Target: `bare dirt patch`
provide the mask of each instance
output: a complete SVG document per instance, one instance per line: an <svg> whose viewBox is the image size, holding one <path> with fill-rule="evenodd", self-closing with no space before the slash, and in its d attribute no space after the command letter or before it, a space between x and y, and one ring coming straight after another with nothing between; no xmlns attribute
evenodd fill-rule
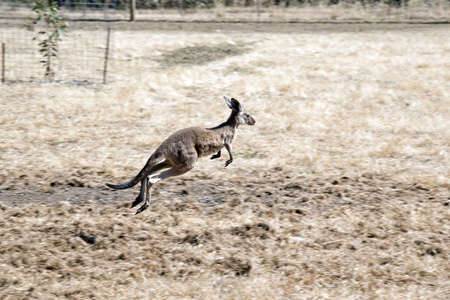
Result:
<svg viewBox="0 0 450 300"><path fill-rule="evenodd" d="M169 52L164 54L162 58L158 60L162 65L168 67L178 65L201 65L232 56L239 55L244 53L248 50L245 44L235 44L221 43L223 44L211 45L202 45L187 47L180 48Z"/></svg>

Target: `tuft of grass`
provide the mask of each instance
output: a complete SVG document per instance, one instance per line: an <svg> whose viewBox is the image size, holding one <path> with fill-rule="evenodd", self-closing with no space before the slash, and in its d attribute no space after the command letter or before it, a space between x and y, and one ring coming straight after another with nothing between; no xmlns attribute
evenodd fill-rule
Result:
<svg viewBox="0 0 450 300"><path fill-rule="evenodd" d="M162 55L162 57L159 61L161 65L169 67L179 65L202 65L219 60L223 59L227 57L240 55L250 50L245 43L238 44L222 43L221 44L211 45L203 45L184 47L171 51Z"/></svg>

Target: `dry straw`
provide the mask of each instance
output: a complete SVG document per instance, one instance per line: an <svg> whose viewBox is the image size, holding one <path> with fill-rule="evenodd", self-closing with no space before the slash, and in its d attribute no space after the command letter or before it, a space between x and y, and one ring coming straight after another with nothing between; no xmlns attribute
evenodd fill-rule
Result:
<svg viewBox="0 0 450 300"><path fill-rule="evenodd" d="M173 131L190 126L214 126L224 121L230 112L221 96L233 96L241 101L257 121L256 126L241 128L233 148L236 158L227 170L220 161L201 160L193 171L155 187L154 203L144 215L132 217L128 202L101 206L90 203L80 206L62 203L55 206L35 205L16 207L0 204L0 298L45 298L210 299L359 299L363 298L398 299L449 299L449 266L448 262L450 218L448 207L449 192L450 64L450 40L447 26L402 26L398 29L357 31L347 27L341 32L312 31L301 34L257 33L249 34L244 31L202 32L156 31L116 32L116 72L115 84L87 86L18 83L0 86L0 176L3 188L65 192L57 186L75 185L99 188L112 179L119 181L134 176L158 144ZM161 63L167 54L188 47L219 47L225 45L248 45L242 53L195 65ZM87 200L100 201L88 195L98 190L92 189L84 199L66 198L71 204ZM123 200L131 201L132 194L124 194Z"/></svg>

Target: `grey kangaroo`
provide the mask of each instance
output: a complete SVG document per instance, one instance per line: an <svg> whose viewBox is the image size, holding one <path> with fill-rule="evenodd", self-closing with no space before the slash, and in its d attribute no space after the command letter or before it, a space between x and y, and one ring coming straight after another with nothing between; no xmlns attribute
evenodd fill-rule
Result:
<svg viewBox="0 0 450 300"><path fill-rule="evenodd" d="M156 150L150 157L142 170L129 182L117 185L105 184L109 187L116 189L125 189L130 188L141 182L140 193L131 206L132 208L144 201L144 204L137 210L136 214L139 214L148 208L150 203L150 190L153 185L163 179L173 176L181 175L191 170L195 165L198 158L214 154L210 159L216 159L221 157L221 150L224 146L229 153L230 159L226 161L225 166L226 167L233 162L232 149L232 144L237 135L237 130L240 124L254 125L255 121L241 105L236 99L224 97L227 104L232 111L230 116L227 121L213 128L192 127L183 129L176 132L167 138ZM164 168L169 170L162 171Z"/></svg>

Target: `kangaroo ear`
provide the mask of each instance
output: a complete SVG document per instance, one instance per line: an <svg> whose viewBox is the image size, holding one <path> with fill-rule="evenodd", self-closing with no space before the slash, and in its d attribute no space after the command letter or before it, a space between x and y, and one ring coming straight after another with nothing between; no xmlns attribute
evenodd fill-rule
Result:
<svg viewBox="0 0 450 300"><path fill-rule="evenodd" d="M225 96L223 97L230 109L233 109L231 100Z"/></svg>
<svg viewBox="0 0 450 300"><path fill-rule="evenodd" d="M239 102L239 101L234 98L233 99L232 97L231 102L233 108L232 109L238 112L242 111L241 110L241 106Z"/></svg>
<svg viewBox="0 0 450 300"><path fill-rule="evenodd" d="M234 98L231 99L231 100L225 96L224 95L224 100L225 100L230 109L237 111L235 112L240 112L241 108L241 106L239 102Z"/></svg>

